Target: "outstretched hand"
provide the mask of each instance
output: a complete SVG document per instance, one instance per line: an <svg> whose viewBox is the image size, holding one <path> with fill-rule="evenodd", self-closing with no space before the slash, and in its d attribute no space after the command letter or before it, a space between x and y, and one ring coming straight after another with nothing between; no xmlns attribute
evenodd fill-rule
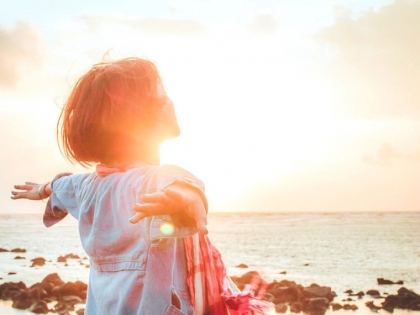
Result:
<svg viewBox="0 0 420 315"><path fill-rule="evenodd" d="M195 191L181 186L173 185L164 190L163 192L157 192L148 194L144 194L140 196L142 203L136 203L133 208L137 213L128 221L131 223L136 223L146 217L150 216L166 214L174 214L178 212L183 212L195 221L197 227L199 232L206 234L208 233L207 224L206 208L202 199Z"/></svg>
<svg viewBox="0 0 420 315"><path fill-rule="evenodd" d="M46 195L43 196L41 191L40 190L45 185L32 182L25 182L25 184L23 185L15 185L14 187L15 191L11 191L12 196L11 197L12 200L22 199L37 200L41 200L48 197L50 195L44 196ZM72 173L64 172L65 173L60 173L55 176L53 180L66 176L72 175ZM50 190L50 186L48 186L49 191ZM51 193L51 191L48 192Z"/></svg>
<svg viewBox="0 0 420 315"><path fill-rule="evenodd" d="M25 182L25 184L23 185L15 185L14 188L20 190L18 191L11 191L12 194L11 199L15 200L18 199L40 200L41 200L41 197L39 193L39 190L42 185L43 184L39 184L31 182Z"/></svg>

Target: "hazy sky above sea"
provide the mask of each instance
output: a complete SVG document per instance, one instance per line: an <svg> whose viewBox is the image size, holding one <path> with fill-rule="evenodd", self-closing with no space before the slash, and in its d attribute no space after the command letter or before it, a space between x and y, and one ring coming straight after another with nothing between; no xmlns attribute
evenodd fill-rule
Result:
<svg viewBox="0 0 420 315"><path fill-rule="evenodd" d="M0 212L42 211L42 202L12 201L9 197L14 184L26 181L45 182L61 171L85 172L82 168L70 165L60 156L55 139L55 125L62 105L76 79L97 62L131 56L147 57L157 63L169 95L174 101L182 131L181 137L165 144L162 149L162 162L177 164L193 172L205 181L211 211L420 211L420 8L420 1L336 0L298 0L294 1L260 0L91 1L85 0L59 1L1 0L0 21L0 161L3 166L0 178Z"/></svg>

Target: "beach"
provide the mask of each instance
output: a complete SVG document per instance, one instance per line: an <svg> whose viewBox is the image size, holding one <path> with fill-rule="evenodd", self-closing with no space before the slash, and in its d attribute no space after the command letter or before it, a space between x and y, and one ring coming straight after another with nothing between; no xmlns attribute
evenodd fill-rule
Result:
<svg viewBox="0 0 420 315"><path fill-rule="evenodd" d="M395 294L402 287L420 293L420 253L417 244L420 239L420 213L400 213L259 213L214 213L209 215L209 234L212 241L220 251L230 276L240 276L249 271L257 270L267 282L286 280L293 281L306 287L313 283L331 288L337 295L332 302L354 304L359 308L355 311L343 310L328 310L326 314L368 314L372 312L364 305L368 301L373 301L378 306L384 299L374 299L366 295L360 299L356 296L349 297L347 290L357 292L375 289L382 294ZM26 253L0 252L0 283L22 281L28 286L40 281L51 273L56 273L65 281L81 281L88 283L89 263L78 238L77 223L73 218L67 218L61 223L48 229L42 226L41 215L1 215L0 220L0 247L9 250L16 248L24 248ZM12 309L9 301L1 301L0 306L0 314L32 314ZM403 285L379 285L376 278L383 278L395 281L403 280ZM45 265L31 267L31 260L38 257L46 258ZM67 263L58 262L58 257L74 253L80 259L67 259ZM418 311L407 311L396 309L394 314L420 314ZM238 264L246 264L247 268L238 268ZM25 259L15 259L18 255ZM378 313L388 313L382 309ZM350 297L352 301L343 302ZM291 313L289 308L285 314Z"/></svg>

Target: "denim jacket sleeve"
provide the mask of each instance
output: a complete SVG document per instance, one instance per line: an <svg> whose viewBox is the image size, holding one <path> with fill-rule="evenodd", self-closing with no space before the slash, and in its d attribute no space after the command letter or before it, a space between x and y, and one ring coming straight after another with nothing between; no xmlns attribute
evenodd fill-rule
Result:
<svg viewBox="0 0 420 315"><path fill-rule="evenodd" d="M43 220L45 226L49 227L59 222L69 213L78 220L79 214L79 207L78 192L80 192L82 183L89 174L81 174L79 175L73 175L57 178L52 181L51 186L52 192L45 209Z"/></svg>

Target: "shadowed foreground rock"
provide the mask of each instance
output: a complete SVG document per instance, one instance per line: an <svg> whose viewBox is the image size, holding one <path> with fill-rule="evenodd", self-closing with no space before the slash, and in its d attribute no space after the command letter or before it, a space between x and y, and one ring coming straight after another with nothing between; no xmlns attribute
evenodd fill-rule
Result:
<svg viewBox="0 0 420 315"><path fill-rule="evenodd" d="M27 310L37 314L46 314L50 312L61 314L68 314L68 312L75 310L75 304L83 304L86 302L87 284L80 281L66 283L55 273L53 273L44 278L41 283L37 283L28 288L23 282L15 283L8 282L0 285L0 299L5 300L12 300L12 307L23 310ZM52 310L48 308L48 303L56 302Z"/></svg>
<svg viewBox="0 0 420 315"><path fill-rule="evenodd" d="M302 311L308 314L317 315L322 315L329 309L331 301L333 300L336 295L331 289L330 287L320 286L316 284L313 284L308 287L305 287L293 281L283 280L278 282L274 281L268 284L265 295L265 299L271 302L275 305L277 313L284 313L287 309L288 304L292 313L298 313ZM246 284L249 284L254 276L259 276L258 272L254 271L251 271L239 277L232 277L232 279L240 289L244 288Z"/></svg>
<svg viewBox="0 0 420 315"><path fill-rule="evenodd" d="M382 304L382 308L389 312L393 312L395 308L411 310L420 311L420 296L414 292L404 287L402 287L397 291L397 295L391 295L387 296Z"/></svg>

